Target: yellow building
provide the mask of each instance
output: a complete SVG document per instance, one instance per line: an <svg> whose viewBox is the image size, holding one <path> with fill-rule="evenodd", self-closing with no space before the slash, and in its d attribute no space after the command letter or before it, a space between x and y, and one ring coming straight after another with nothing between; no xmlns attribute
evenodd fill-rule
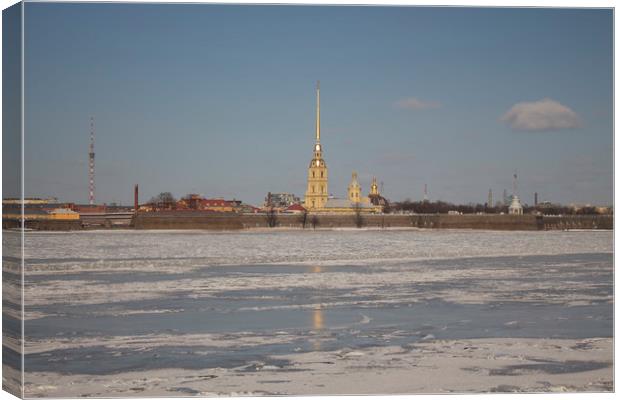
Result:
<svg viewBox="0 0 620 400"><path fill-rule="evenodd" d="M314 154L309 166L308 171L307 189L305 195L304 206L307 210L312 211L318 210L323 208L327 202L328 196L328 175L327 167L323 158L322 149L320 142L320 85L317 81L316 96L317 103L316 108L316 130L315 134L316 142L314 148Z"/></svg>
<svg viewBox="0 0 620 400"><path fill-rule="evenodd" d="M304 201L304 206L309 212L330 213L347 213L368 212L375 213L382 212L384 204L374 200L379 199L384 199L380 196L378 187L375 180L374 178L369 197L362 196L362 188L358 181L356 172L353 172L351 181L348 187L347 194L347 199L328 198L328 172L326 164L323 158L322 147L320 141L320 87L317 81L316 96L316 125L314 153L313 157L308 168L307 188Z"/></svg>
<svg viewBox="0 0 620 400"><path fill-rule="evenodd" d="M76 212L69 209L62 208L58 208L49 212L50 218L50 219L57 220L79 220L80 218L80 214Z"/></svg>
<svg viewBox="0 0 620 400"><path fill-rule="evenodd" d="M59 208L48 211L38 208L25 208L23 216L26 221L33 220L80 220L80 214L69 209ZM7 208L3 208L3 219L10 219L21 220L22 218L21 208L5 207Z"/></svg>
<svg viewBox="0 0 620 400"><path fill-rule="evenodd" d="M335 213L356 213L360 212L365 213L377 213L382 211L382 207L377 207L371 203L370 198L362 195L362 189L358 179L358 174L354 171L352 173L352 177L347 189L347 199L330 198L323 209L324 212Z"/></svg>
<svg viewBox="0 0 620 400"><path fill-rule="evenodd" d="M362 202L361 191L361 187L357 179L357 173L354 171L352 174L352 178L350 183L348 187L348 198L351 202L356 203L360 203Z"/></svg>
<svg viewBox="0 0 620 400"><path fill-rule="evenodd" d="M381 205L374 205L370 198L362 195L362 188L358 181L356 172L353 172L351 181L348 186L347 193L348 197L345 199L333 198L329 198L322 209L316 211L323 213L338 214L374 213L381 213L383 208Z"/></svg>

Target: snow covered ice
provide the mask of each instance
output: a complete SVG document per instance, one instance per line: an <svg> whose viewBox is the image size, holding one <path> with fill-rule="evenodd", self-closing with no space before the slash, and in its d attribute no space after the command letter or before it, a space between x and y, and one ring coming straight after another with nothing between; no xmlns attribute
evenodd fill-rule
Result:
<svg viewBox="0 0 620 400"><path fill-rule="evenodd" d="M612 232L528 232L377 230L236 231L232 232L178 231L97 231L66 233L27 232L26 236L25 301L26 397L168 395L419 393L519 391L608 391L613 389L611 341L613 332ZM5 379L11 379L11 367L5 367ZM13 273L10 262L3 269Z"/></svg>

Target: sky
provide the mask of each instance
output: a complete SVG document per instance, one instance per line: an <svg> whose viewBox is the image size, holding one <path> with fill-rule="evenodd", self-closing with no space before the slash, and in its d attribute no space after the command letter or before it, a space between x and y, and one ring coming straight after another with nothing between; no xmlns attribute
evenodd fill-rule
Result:
<svg viewBox="0 0 620 400"><path fill-rule="evenodd" d="M165 190L179 197L188 193L239 199L259 206L268 192L291 192L303 198L314 142L315 84L321 80L321 141L329 174L329 193L344 198L353 171L357 171L365 194L374 175L383 185L383 194L391 200L421 200L427 183L429 199L463 203L485 203L491 188L496 202L505 188L511 194L513 173L517 172L519 197L531 205L536 191L540 201L601 204L613 203L612 11L608 9L547 9L233 5L32 3L25 5L25 191L27 196L54 196L63 201L88 202L89 116L96 118L96 202L133 204L133 184L139 184L142 202Z"/></svg>

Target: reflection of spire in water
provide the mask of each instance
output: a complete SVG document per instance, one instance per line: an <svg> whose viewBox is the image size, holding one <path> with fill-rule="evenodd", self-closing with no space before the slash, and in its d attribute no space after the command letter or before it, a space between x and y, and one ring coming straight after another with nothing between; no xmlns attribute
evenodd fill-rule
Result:
<svg viewBox="0 0 620 400"><path fill-rule="evenodd" d="M314 309L312 313L312 322L313 330L318 331L323 330L324 326L322 307L319 303ZM321 342L320 337L312 341L314 350L317 351L321 349ZM311 271L313 273L322 273L322 267L317 265L316 266L312 266Z"/></svg>
<svg viewBox="0 0 620 400"><path fill-rule="evenodd" d="M315 330L319 330L323 329L323 315L321 305L317 305L313 311L313 327Z"/></svg>
<svg viewBox="0 0 620 400"><path fill-rule="evenodd" d="M323 314L321 305L319 303L314 309L312 313L312 317L313 329L316 335L320 334L324 327ZM311 340L314 351L318 351L321 350L321 337L317 337Z"/></svg>

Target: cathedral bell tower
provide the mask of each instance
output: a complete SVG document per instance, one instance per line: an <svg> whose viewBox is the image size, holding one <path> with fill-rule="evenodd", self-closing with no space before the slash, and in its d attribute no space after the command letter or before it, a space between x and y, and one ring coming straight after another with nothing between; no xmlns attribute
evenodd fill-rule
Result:
<svg viewBox="0 0 620 400"><path fill-rule="evenodd" d="M357 177L357 173L354 171L352 174L352 178L350 183L348 187L348 199L353 203L359 203L362 201L361 194L361 187L358 181Z"/></svg>
<svg viewBox="0 0 620 400"><path fill-rule="evenodd" d="M328 183L327 168L322 153L322 148L320 142L320 83L317 81L316 96L316 142L314 146L314 155L310 163L308 170L307 191L306 189L304 205L306 209L313 211L322 209L326 204L328 196Z"/></svg>

